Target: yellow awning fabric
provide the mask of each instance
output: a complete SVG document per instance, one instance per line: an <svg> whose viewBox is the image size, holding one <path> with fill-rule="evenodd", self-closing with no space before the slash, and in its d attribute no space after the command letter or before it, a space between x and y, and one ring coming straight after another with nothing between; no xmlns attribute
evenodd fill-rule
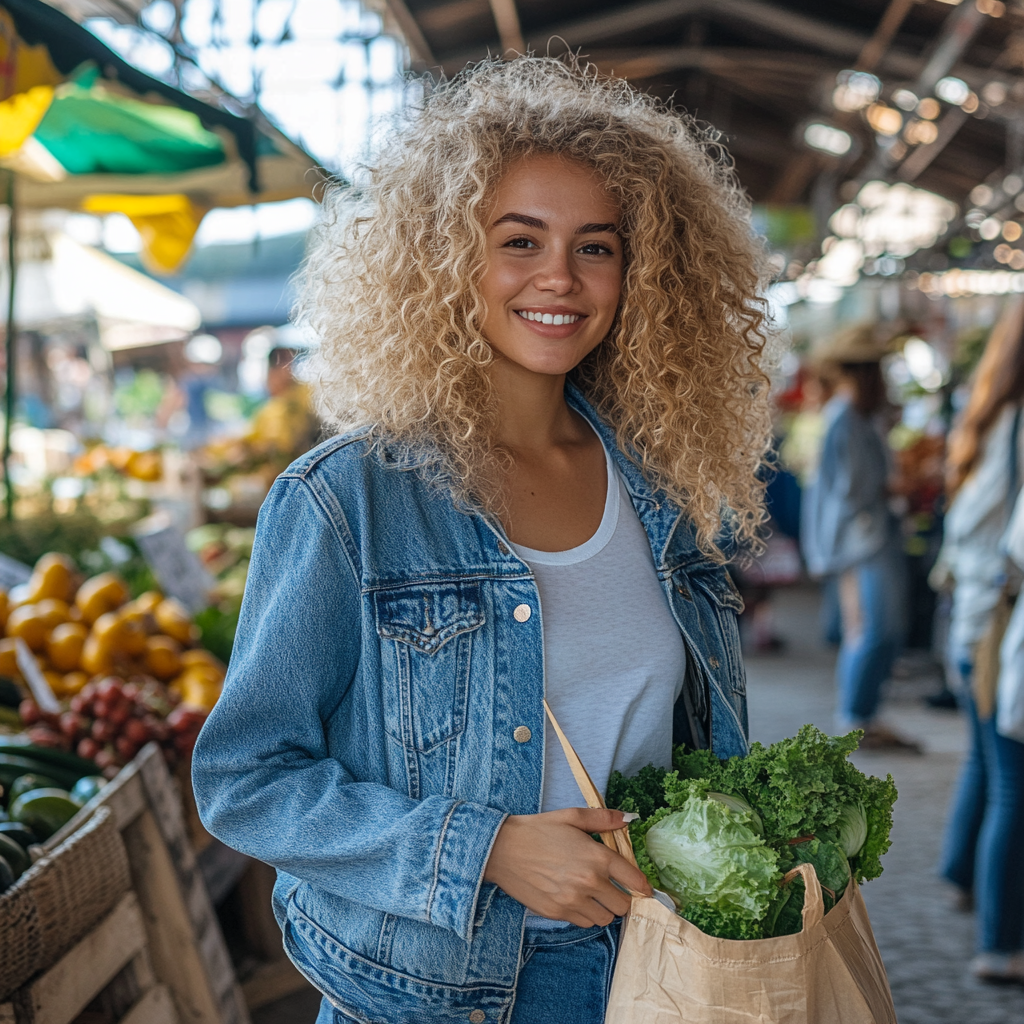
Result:
<svg viewBox="0 0 1024 1024"><path fill-rule="evenodd" d="M22 93L16 94L0 102L0 157L5 157L17 152L37 128L54 99L54 88L49 85L37 85Z"/></svg>
<svg viewBox="0 0 1024 1024"><path fill-rule="evenodd" d="M95 214L121 213L128 217L141 235L143 243L142 260L152 272L160 274L173 274L188 257L195 234L207 209L198 206L185 194L150 195L112 194L98 194L86 197L82 204L83 211Z"/></svg>

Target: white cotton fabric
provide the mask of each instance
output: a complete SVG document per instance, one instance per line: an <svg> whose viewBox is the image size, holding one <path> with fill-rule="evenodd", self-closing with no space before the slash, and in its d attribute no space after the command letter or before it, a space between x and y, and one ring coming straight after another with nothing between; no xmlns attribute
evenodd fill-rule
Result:
<svg viewBox="0 0 1024 1024"><path fill-rule="evenodd" d="M663 768L671 764L673 706L682 689L686 663L685 646L656 573L648 539L611 459L606 451L608 489L603 516L597 532L581 546L562 552L544 552L513 544L515 551L532 569L539 590L543 632L546 700L602 794L614 769L630 776L649 763ZM547 723L542 808L544 812L585 805L553 728Z"/></svg>

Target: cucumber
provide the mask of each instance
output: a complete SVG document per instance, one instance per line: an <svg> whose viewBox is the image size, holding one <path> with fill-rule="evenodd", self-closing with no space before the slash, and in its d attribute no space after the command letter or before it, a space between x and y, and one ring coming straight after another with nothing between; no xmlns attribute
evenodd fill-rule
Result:
<svg viewBox="0 0 1024 1024"><path fill-rule="evenodd" d="M52 788L63 788L59 782L48 776L34 773L27 773L18 777L11 786L8 793L8 801L12 802L24 793L35 789Z"/></svg>
<svg viewBox="0 0 1024 1024"><path fill-rule="evenodd" d="M27 852L30 846L38 844L39 840L33 831L27 826L18 822L5 821L0 823L0 834L16 842Z"/></svg>
<svg viewBox="0 0 1024 1024"><path fill-rule="evenodd" d="M55 765L42 762L30 755L19 755L0 752L0 785L8 792L18 777L28 773L46 776L57 781L61 788L71 788L83 773L70 772ZM95 773L96 766L90 762L91 770L89 774Z"/></svg>
<svg viewBox="0 0 1024 1024"><path fill-rule="evenodd" d="M2 855L0 855L0 894L6 891L10 886L14 884L15 878L14 873L10 865Z"/></svg>
<svg viewBox="0 0 1024 1024"><path fill-rule="evenodd" d="M12 802L9 808L11 819L27 825L44 841L56 832L79 811L79 807L70 797L68 792L62 789L51 788L30 791Z"/></svg>
<svg viewBox="0 0 1024 1024"><path fill-rule="evenodd" d="M107 784L107 780L101 776L85 776L78 780L70 792L71 799L80 805L84 805Z"/></svg>
<svg viewBox="0 0 1024 1024"><path fill-rule="evenodd" d="M10 709L17 710L23 697L22 690L9 678L4 676L0 678L0 705Z"/></svg>
<svg viewBox="0 0 1024 1024"><path fill-rule="evenodd" d="M93 762L66 751L49 747L36 746L29 741L27 736L18 735L14 736L0 736L0 756L7 754L32 758L42 763L54 766L73 775L76 779L85 775L95 774L96 766Z"/></svg>
<svg viewBox="0 0 1024 1024"><path fill-rule="evenodd" d="M9 864L15 877L19 877L32 865L28 852L12 839L0 833L0 854Z"/></svg>

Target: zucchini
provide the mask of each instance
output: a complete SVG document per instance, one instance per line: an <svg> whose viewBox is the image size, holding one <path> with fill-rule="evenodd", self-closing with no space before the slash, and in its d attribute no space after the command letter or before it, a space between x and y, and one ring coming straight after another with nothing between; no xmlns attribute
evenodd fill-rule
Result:
<svg viewBox="0 0 1024 1024"><path fill-rule="evenodd" d="M4 821L0 823L0 834L5 836L15 841L27 852L29 847L39 843L39 839L31 829L19 822Z"/></svg>
<svg viewBox="0 0 1024 1024"><path fill-rule="evenodd" d="M78 812L80 806L71 800L67 792L61 789L51 788L30 791L12 802L9 809L12 820L25 824L44 841L60 829Z"/></svg>
<svg viewBox="0 0 1024 1024"><path fill-rule="evenodd" d="M14 873L10 865L2 855L0 855L0 894L7 890L15 881Z"/></svg>
<svg viewBox="0 0 1024 1024"><path fill-rule="evenodd" d="M19 687L9 677L3 676L0 679L0 705L8 709L12 709L16 712L23 698L23 694Z"/></svg>
<svg viewBox="0 0 1024 1024"><path fill-rule="evenodd" d="M26 850L21 847L14 839L0 833L0 854L9 864L16 879L22 875L31 865L31 860Z"/></svg>
<svg viewBox="0 0 1024 1024"><path fill-rule="evenodd" d="M25 735L15 736L0 736L0 755L8 754L33 758L43 763L61 768L65 771L73 774L76 779L85 775L96 774L96 764L64 750L33 745Z"/></svg>
<svg viewBox="0 0 1024 1024"><path fill-rule="evenodd" d="M26 773L15 780L8 792L8 801L12 802L24 793L35 789L50 788L63 788L58 781L49 776L33 773Z"/></svg>
<svg viewBox="0 0 1024 1024"><path fill-rule="evenodd" d="M70 789L81 775L77 772L70 772L55 765L42 762L33 756L0 753L0 787L9 792L16 779L25 774L33 774L44 775L58 782L62 788ZM91 773L95 773L95 765L91 765Z"/></svg>

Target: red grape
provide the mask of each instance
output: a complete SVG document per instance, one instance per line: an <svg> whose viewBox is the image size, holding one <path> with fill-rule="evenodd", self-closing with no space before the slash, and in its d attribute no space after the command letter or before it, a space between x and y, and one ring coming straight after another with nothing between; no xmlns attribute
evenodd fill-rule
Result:
<svg viewBox="0 0 1024 1024"><path fill-rule="evenodd" d="M85 722L82 716L73 711L68 711L60 716L60 730L67 738L73 741L85 730Z"/></svg>
<svg viewBox="0 0 1024 1024"><path fill-rule="evenodd" d="M23 723L27 726L32 726L39 722L41 718L41 714L39 709L35 702L29 699L23 699L19 706L19 715Z"/></svg>
<svg viewBox="0 0 1024 1024"><path fill-rule="evenodd" d="M91 729L92 738L99 743L104 744L112 741L116 733L116 728L111 722L100 718L93 722Z"/></svg>
<svg viewBox="0 0 1024 1024"><path fill-rule="evenodd" d="M101 749L100 745L92 738L87 737L80 740L76 749L77 755L87 760L94 760Z"/></svg>

